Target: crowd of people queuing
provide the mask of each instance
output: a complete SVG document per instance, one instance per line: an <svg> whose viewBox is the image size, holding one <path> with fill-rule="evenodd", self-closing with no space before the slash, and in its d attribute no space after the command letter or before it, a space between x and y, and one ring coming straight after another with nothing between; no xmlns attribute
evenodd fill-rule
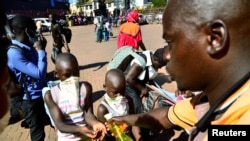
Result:
<svg viewBox="0 0 250 141"><path fill-rule="evenodd" d="M46 122L50 121L51 126L56 130L59 141L90 139L98 141L110 139L109 129L104 124L113 122L126 127L132 132L131 136L137 141L147 140L148 131L145 135L143 129L150 129L157 131L178 127L183 129L189 136L186 140L207 141L209 136L207 130L210 125L249 125L250 111L250 105L248 101L250 93L250 67L249 58L250 50L249 46L250 32L249 20L250 12L250 2L241 0L229 0L225 1L207 0L196 1L168 0L163 16L163 30L162 37L166 42L166 46L155 51L147 50L142 40L140 28L137 24L139 14L131 9L120 29L117 42L117 50L112 57L105 76L104 88L106 92L101 103L98 108L97 115L93 115L92 84L86 81L80 81L79 65L76 56L70 53L67 41L61 41L65 39L56 26L54 30L58 30L57 39L54 38L53 49L66 47L67 52L61 52L54 56L55 74L59 81L52 87L47 87L47 55L46 50L47 42L41 33L37 32L37 28L32 18L21 15L16 16L8 22L4 11L0 11L1 16L0 65L1 103L0 119L8 112L9 100L12 96L11 77L15 78L21 87L19 97L22 102L20 108L24 115L25 121L30 131L30 137L32 141L42 141L46 138L44 129ZM174 104L160 107L143 112L142 98L150 95L150 90L145 86L157 76L157 70L165 65L172 81L176 82L178 91L199 91L199 93L186 98ZM106 34L99 30L105 27L103 20L97 20L95 31L97 43L106 38ZM8 38L6 28L7 23L14 36ZM112 118L107 121L104 117L107 113L112 113ZM61 44L56 47L56 43ZM116 63L111 65L112 61Z"/></svg>

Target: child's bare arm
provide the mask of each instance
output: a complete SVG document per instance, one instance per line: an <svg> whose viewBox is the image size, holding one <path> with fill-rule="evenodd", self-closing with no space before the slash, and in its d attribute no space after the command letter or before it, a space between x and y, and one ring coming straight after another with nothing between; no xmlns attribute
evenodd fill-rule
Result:
<svg viewBox="0 0 250 141"><path fill-rule="evenodd" d="M102 122L98 121L93 112L93 108L92 95L92 87L90 83L86 82L84 82L84 84L86 88L86 96L85 103L86 107L84 108L85 110L85 119L88 125L92 127L92 128L97 134L96 140L97 139L102 141L106 134L107 133L106 128L104 124Z"/></svg>
<svg viewBox="0 0 250 141"><path fill-rule="evenodd" d="M51 116L55 124L56 128L62 132L76 134L81 134L90 138L94 138L96 135L94 131L84 126L82 127L74 125L69 125L64 122L63 114L62 113L57 104L54 102L50 91L47 91L44 97L44 101L46 104L49 110Z"/></svg>
<svg viewBox="0 0 250 141"><path fill-rule="evenodd" d="M101 104L100 104L97 109L97 119L102 122L105 123L106 122L106 118L105 120L104 115L108 113L108 110L105 108L107 107L105 107Z"/></svg>

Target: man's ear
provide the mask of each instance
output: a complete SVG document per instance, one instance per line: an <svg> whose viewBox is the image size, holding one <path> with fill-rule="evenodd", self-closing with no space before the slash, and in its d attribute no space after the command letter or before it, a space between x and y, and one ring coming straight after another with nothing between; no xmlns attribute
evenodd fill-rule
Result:
<svg viewBox="0 0 250 141"><path fill-rule="evenodd" d="M208 27L207 25L209 35L208 38L208 42L209 46L207 48L207 52L212 56L217 56L217 54L219 54L226 48L226 44L228 39L228 31L226 25L223 21L219 20L215 20L208 24Z"/></svg>

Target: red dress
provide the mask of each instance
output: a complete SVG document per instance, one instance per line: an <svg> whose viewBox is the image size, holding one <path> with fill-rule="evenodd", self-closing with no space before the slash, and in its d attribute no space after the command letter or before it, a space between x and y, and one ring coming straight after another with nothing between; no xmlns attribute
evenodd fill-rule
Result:
<svg viewBox="0 0 250 141"><path fill-rule="evenodd" d="M138 44L142 39L142 37L140 27L138 24L131 22L127 22L121 25L120 30L118 35L118 39L117 46L118 44L118 49L124 46L130 46L137 50L139 49L139 45Z"/></svg>

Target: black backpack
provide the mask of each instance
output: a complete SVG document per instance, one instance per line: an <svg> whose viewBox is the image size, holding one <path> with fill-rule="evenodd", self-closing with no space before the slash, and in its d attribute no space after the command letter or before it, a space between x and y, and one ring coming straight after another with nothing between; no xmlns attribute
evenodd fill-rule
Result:
<svg viewBox="0 0 250 141"><path fill-rule="evenodd" d="M21 98L23 96L21 92L22 86L26 87L24 89L26 90L24 90L28 97L29 100L30 98L30 97L29 93L27 89L27 88L26 84L25 86L26 80L25 74L21 73L21 80L19 83L18 81L14 73L14 71L13 73L9 67L8 70L9 68L10 80L10 84L9 82L8 87L10 87L9 94L10 92L11 97L19 97ZM11 44L8 48L8 49L10 48L14 48L20 50L24 53L25 56L29 57L29 54L25 51L26 50L22 48L15 44Z"/></svg>
<svg viewBox="0 0 250 141"><path fill-rule="evenodd" d="M67 43L70 43L71 41L72 36L72 32L71 29L65 26L62 26L63 33L65 36Z"/></svg>

